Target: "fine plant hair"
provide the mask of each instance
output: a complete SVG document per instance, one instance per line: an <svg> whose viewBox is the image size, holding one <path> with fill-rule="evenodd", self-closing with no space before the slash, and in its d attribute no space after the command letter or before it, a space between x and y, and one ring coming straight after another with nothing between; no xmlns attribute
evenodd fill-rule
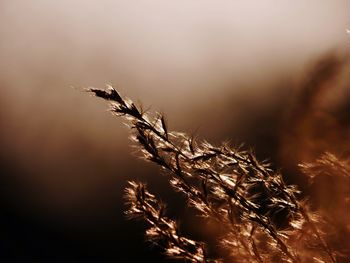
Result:
<svg viewBox="0 0 350 263"><path fill-rule="evenodd" d="M343 159L339 159L335 154L328 152L324 152L315 162L300 164L301 171L307 176L313 189L316 194L314 205L319 207L318 210L324 222L321 227L323 232L327 233L328 238L332 245L337 248L339 262L349 262L350 258L350 246L349 242L350 238L350 225L349 221L350 215L350 167L349 160Z"/></svg>
<svg viewBox="0 0 350 263"><path fill-rule="evenodd" d="M300 164L299 166L304 174L307 175L311 182L316 178L323 175L326 175L334 177L338 177L348 179L350 179L350 168L348 162L339 159L333 154L329 152L325 152L322 156L312 163L308 163Z"/></svg>
<svg viewBox="0 0 350 263"><path fill-rule="evenodd" d="M127 119L132 133L132 141L136 144L143 158L161 167L168 176L170 184L174 190L183 194L191 206L205 219L217 222L226 230L218 242L230 256L223 255L221 259L208 255L207 244L189 239L182 236L176 223L164 215L164 205L155 198L142 183L130 182L125 195L128 206L126 213L130 218L142 218L148 222L150 227L146 232L147 238L164 248L165 254L173 258L179 258L189 262L219 262L228 258L234 262L337 262L337 253L330 247L323 229L324 223L316 213L312 211L307 201L298 197L300 193L296 186L286 184L279 172L274 172L267 163L259 162L252 152L243 150L239 147L233 148L227 143L215 146L205 141L201 142L186 134L169 130L164 116L158 113L151 115L135 105L131 100L123 98L113 87L106 90L91 88L87 90L100 98L110 101L112 113ZM312 168L304 165L305 172Z"/></svg>

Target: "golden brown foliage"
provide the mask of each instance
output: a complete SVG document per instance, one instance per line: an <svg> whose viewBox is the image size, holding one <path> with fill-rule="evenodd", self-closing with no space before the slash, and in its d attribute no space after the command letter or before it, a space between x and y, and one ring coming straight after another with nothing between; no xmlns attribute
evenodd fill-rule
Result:
<svg viewBox="0 0 350 263"><path fill-rule="evenodd" d="M116 90L109 86L108 90L90 89L95 95L111 102L111 111L118 116L127 117L132 131L132 140L139 145L140 152L145 159L159 165L169 176L170 185L177 191L183 193L188 200L188 204L196 209L199 215L210 220L214 220L226 229L226 233L219 239L234 262L337 262L337 254L333 251L328 242L326 222L318 214L311 211L310 206L306 200L300 200L296 186L286 184L280 173L272 171L268 164L259 162L251 152L244 151L239 148L233 148L226 144L216 147L207 142L199 142L183 133L169 131L164 116L157 114L154 118L141 110L130 100L122 98ZM204 243L181 237L176 222L164 216L164 207L141 183L131 182L126 191L126 198L129 208L127 215L131 217L143 217L151 226L146 232L147 237L164 248L168 256L185 259L191 262L201 262L220 261L208 255ZM303 171L313 177L317 175L315 171L321 165L336 166L340 173L348 175L348 169L332 155L326 154L324 158L314 164L306 164L302 166ZM228 255L222 255L226 260Z"/></svg>

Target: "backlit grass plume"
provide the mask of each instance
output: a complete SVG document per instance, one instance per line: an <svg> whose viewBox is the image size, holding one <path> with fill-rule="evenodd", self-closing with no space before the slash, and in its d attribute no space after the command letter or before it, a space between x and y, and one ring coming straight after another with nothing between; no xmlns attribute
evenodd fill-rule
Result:
<svg viewBox="0 0 350 263"><path fill-rule="evenodd" d="M235 262L337 262L337 256L328 243L324 232L323 221L319 220L319 216L311 211L307 202L298 198L299 192L295 186L286 184L280 174L271 170L268 164L259 162L252 153L228 145L214 146L207 142L196 142L194 138L182 133L170 131L163 115L157 113L154 115L144 112L129 99L125 99L111 86L106 90L90 88L89 91L111 103L111 112L118 116L125 117L130 125L133 142L137 144L143 158L161 167L169 177L169 183L175 190L184 194L190 205L198 211L198 215L218 223L226 229L218 241L226 250L230 257L223 255L223 259L231 259ZM125 191L129 210L125 213L130 217L141 217L149 223L150 227L146 232L147 237L164 248L165 253L171 257L184 259L188 262L216 262L221 261L210 256L206 250L207 245L181 236L177 224L164 215L164 207L141 183L131 182ZM309 166L303 166L304 171L314 168Z"/></svg>

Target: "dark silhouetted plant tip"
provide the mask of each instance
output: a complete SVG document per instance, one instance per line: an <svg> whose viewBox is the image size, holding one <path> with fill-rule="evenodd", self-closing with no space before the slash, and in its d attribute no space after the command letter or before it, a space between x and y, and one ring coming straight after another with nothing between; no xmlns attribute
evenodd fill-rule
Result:
<svg viewBox="0 0 350 263"><path fill-rule="evenodd" d="M184 194L188 200L188 204L196 209L199 215L210 220L214 220L226 228L226 233L217 241L223 246L234 262L337 262L337 255L328 244L324 229L323 222L316 213L312 212L307 201L297 197L299 193L296 186L286 184L280 173L272 171L267 163L259 162L252 153L239 148L233 148L226 144L214 146L207 142L198 142L183 133L169 131L164 116L158 113L153 117L139 109L131 100L122 98L115 89L109 86L107 90L93 89L87 90L110 102L112 113L128 118L132 132L132 139L138 146L143 158L158 165L168 174L170 184L175 190ZM145 232L148 238L164 248L167 256L181 258L190 262L218 262L207 254L204 243L182 237L175 222L164 216L164 207L153 195L148 192L143 184L130 182L126 192L126 199L130 209L125 213L131 218L140 217L147 221L151 227ZM311 166L303 165L304 170L313 170ZM221 258L227 258L226 254Z"/></svg>

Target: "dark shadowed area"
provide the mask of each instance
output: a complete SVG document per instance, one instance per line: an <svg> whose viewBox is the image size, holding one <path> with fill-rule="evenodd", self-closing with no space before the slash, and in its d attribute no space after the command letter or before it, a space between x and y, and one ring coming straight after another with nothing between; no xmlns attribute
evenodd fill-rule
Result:
<svg viewBox="0 0 350 263"><path fill-rule="evenodd" d="M192 133L215 144L228 140L237 145L244 142L247 148L253 148L260 159L270 159L274 166L285 172L287 181L299 184L303 190L309 191L296 169L297 163L314 159L327 149L348 159L350 152L349 136L350 132L350 67L349 58L350 36L345 30L350 27L349 0L271 1L137 1L108 0L44 1L2 0L0 6L0 262L140 262L164 262L158 248L144 245L143 222L126 221L124 214L123 191L127 180L138 179L149 184L149 188L169 204L169 214L180 218L188 212L179 195L172 193L166 179L156 167L139 159L128 139L129 132L122 122L108 112L106 103L82 91L84 87L103 87L107 84L115 85L122 94L166 115L170 129ZM319 206L326 205L322 194L331 195L321 182L320 189L314 194ZM188 230L192 226L193 235L206 236L201 228L194 226L197 219L190 219L183 227Z"/></svg>

